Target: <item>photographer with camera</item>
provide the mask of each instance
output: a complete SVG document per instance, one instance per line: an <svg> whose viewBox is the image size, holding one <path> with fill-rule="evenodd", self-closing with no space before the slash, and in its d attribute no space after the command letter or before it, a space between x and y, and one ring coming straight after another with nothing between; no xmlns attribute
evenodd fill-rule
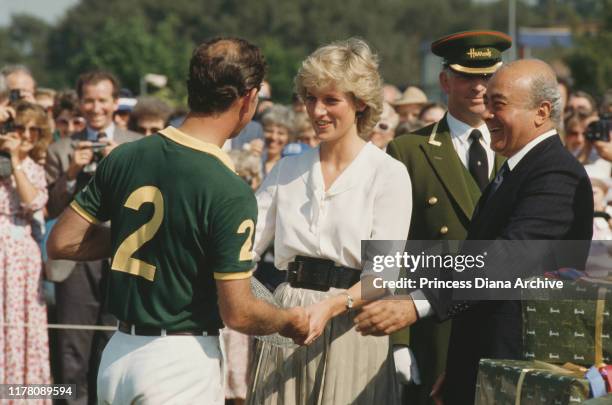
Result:
<svg viewBox="0 0 612 405"><path fill-rule="evenodd" d="M86 128L54 143L49 147L46 168L49 187L49 201L47 207L50 218L55 218L66 208L75 194L87 184L97 167L98 162L106 156L119 144L142 138L139 134L116 127L113 121L113 114L118 106L119 85L117 79L108 72L95 71L83 74L79 77L76 88L80 112L86 122ZM105 311L101 301L104 294L103 269L109 266L106 260L86 262L56 261L51 260L46 263L47 276L56 283L57 322L63 324L94 325L117 325L114 317ZM60 375L55 378L60 383L77 385L77 398L67 403L95 403L96 395L95 382L101 352L112 333L89 330L69 330L59 329L58 334L58 368Z"/></svg>
<svg viewBox="0 0 612 405"><path fill-rule="evenodd" d="M612 162L612 113L607 112L602 115L600 120L590 124L587 128L587 138L591 138L593 145L599 156L609 162ZM609 171L608 176L611 174Z"/></svg>
<svg viewBox="0 0 612 405"><path fill-rule="evenodd" d="M42 286L42 266L40 249L32 234L32 216L43 209L47 201L47 193L44 168L36 162L41 159L51 138L46 112L39 106L24 101L13 105L0 107L0 151L5 159L0 175L0 299L4 304L4 308L0 313L0 321L7 326L0 330L0 356L1 384L50 384L49 352L45 301L40 293Z"/></svg>
<svg viewBox="0 0 612 405"><path fill-rule="evenodd" d="M27 66L21 65L7 65L0 70L0 74L4 79L6 86L10 92L10 102L16 102L22 100L32 103L37 103L34 96L36 89L36 82Z"/></svg>
<svg viewBox="0 0 612 405"><path fill-rule="evenodd" d="M565 133L565 147L582 163L590 177L602 178L606 178L610 177L612 166L609 149L609 118L605 115L600 119L595 115L585 115L576 111L565 117L564 123ZM606 145L608 149L606 153Z"/></svg>

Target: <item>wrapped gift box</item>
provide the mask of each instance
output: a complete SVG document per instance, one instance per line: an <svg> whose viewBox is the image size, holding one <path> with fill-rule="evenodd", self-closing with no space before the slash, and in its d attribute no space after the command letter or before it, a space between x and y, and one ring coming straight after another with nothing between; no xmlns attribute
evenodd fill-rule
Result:
<svg viewBox="0 0 612 405"><path fill-rule="evenodd" d="M560 364L568 362L585 365L612 363L612 318L610 314L612 310L612 284L608 281L591 279L581 280L575 282L565 281L566 285L572 285L560 291L523 290L523 330L525 358L529 360L538 360Z"/></svg>
<svg viewBox="0 0 612 405"><path fill-rule="evenodd" d="M476 388L476 405L557 405L580 404L589 398L589 383L582 372L572 371L544 362L536 361L503 360L483 359L480 362Z"/></svg>
<svg viewBox="0 0 612 405"><path fill-rule="evenodd" d="M612 403L612 394L610 394L604 397L594 398L593 398L583 402L583 405L611 405Z"/></svg>

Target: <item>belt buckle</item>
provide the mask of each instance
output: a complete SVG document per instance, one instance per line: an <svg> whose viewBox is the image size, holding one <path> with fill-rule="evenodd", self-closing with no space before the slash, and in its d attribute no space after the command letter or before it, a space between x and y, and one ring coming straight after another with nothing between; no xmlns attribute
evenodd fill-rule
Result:
<svg viewBox="0 0 612 405"><path fill-rule="evenodd" d="M295 275L295 284L301 288L305 288L320 291L328 291L330 287L331 273L329 266L319 263L307 266L305 262L295 262L294 268L289 270Z"/></svg>
<svg viewBox="0 0 612 405"><path fill-rule="evenodd" d="M320 291L328 291L330 287L331 273L331 269L329 265L324 264L320 263L315 266L315 270L314 274L316 282L315 283Z"/></svg>

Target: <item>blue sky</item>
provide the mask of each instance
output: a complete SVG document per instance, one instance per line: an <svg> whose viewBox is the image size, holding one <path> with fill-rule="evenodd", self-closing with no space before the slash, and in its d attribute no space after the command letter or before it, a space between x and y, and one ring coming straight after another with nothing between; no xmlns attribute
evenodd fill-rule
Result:
<svg viewBox="0 0 612 405"><path fill-rule="evenodd" d="M60 16L64 13L66 9L75 4L80 0L0 0L0 26L5 26L10 23L11 15L15 13L28 13L37 16L50 23L55 23Z"/></svg>

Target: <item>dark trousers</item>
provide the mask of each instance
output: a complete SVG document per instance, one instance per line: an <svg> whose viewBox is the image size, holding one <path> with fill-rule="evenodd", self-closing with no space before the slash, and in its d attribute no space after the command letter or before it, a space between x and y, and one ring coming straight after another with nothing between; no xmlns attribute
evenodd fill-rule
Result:
<svg viewBox="0 0 612 405"><path fill-rule="evenodd" d="M421 381L420 385L411 384L407 386L406 393L406 399L403 403L407 405L433 405L433 400L430 396L433 387L439 376L445 372L447 359L447 353L451 328L451 321L449 320L439 324L434 318L425 318L410 327L410 347L413 352L420 373Z"/></svg>
<svg viewBox="0 0 612 405"><path fill-rule="evenodd" d="M93 404L97 403L96 380L102 351L114 332L60 329L57 334L57 359L59 363L56 368L60 374L56 378L57 383L70 384L76 384L76 398L63 402L67 404ZM96 325L116 325L116 318L105 311L104 299L105 293L105 281L103 275L108 265L105 261L91 262L77 263L73 272L64 282L56 284L56 312L57 322L61 324Z"/></svg>
<svg viewBox="0 0 612 405"><path fill-rule="evenodd" d="M463 316L453 319L448 354L446 376L444 387L444 405L460 405L473 404L475 399L475 391L479 362L481 358L523 360L521 304L519 301L490 301L479 304Z"/></svg>

